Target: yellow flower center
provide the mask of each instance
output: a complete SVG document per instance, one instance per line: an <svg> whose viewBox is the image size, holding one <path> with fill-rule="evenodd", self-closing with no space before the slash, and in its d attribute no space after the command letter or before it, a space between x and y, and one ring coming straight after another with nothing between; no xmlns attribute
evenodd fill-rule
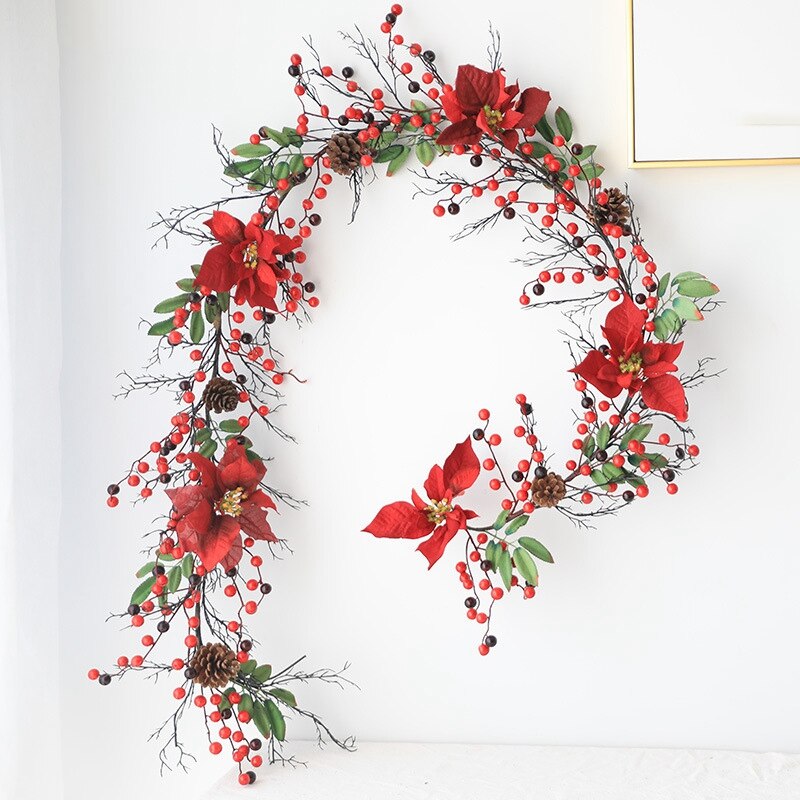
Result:
<svg viewBox="0 0 800 800"><path fill-rule="evenodd" d="M441 501L431 503L425 508L428 520L438 526L444 522L447 514L452 510L452 506L447 500L439 500Z"/></svg>
<svg viewBox="0 0 800 800"><path fill-rule="evenodd" d="M218 510L223 513L235 517L241 516L242 508L242 503L249 497L242 487L237 487L228 491L219 501L217 505Z"/></svg>
<svg viewBox="0 0 800 800"><path fill-rule="evenodd" d="M618 360L620 372L624 374L628 373L635 374L639 372L642 367L642 357L640 353L634 353L626 360L621 355Z"/></svg>
<svg viewBox="0 0 800 800"><path fill-rule="evenodd" d="M253 242L248 245L243 254L243 260L246 268L255 270L258 266L258 247L257 243Z"/></svg>
<svg viewBox="0 0 800 800"><path fill-rule="evenodd" d="M503 118L503 112L493 109L487 105L483 109L489 127L494 130L501 125Z"/></svg>

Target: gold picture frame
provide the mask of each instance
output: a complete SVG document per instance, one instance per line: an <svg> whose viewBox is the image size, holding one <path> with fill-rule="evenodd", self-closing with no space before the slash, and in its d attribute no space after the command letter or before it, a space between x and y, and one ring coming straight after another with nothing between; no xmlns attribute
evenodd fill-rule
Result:
<svg viewBox="0 0 800 800"><path fill-rule="evenodd" d="M660 168L715 167L771 166L800 165L800 157L762 158L675 160L636 160L635 121L635 83L634 0L627 0L627 32L628 66L628 166L637 169Z"/></svg>

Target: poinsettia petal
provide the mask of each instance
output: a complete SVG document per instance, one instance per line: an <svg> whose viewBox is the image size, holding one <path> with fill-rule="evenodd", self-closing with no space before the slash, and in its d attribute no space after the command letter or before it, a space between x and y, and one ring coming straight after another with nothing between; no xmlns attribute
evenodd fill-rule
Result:
<svg viewBox="0 0 800 800"><path fill-rule="evenodd" d="M647 366L661 362L674 363L679 356L683 348L683 342L675 343L661 343L647 342L643 347L641 352L643 364Z"/></svg>
<svg viewBox="0 0 800 800"><path fill-rule="evenodd" d="M516 150L519 142L519 135L516 130L508 130L502 132L498 137L506 149L512 152Z"/></svg>
<svg viewBox="0 0 800 800"><path fill-rule="evenodd" d="M602 328L604 334L609 343L612 353L616 356L622 356L627 359L632 353L641 350L643 346L643 327L645 319L645 312L636 306L631 298L625 293L621 302L612 308L606 318L605 324Z"/></svg>
<svg viewBox="0 0 800 800"><path fill-rule="evenodd" d="M523 117L519 124L519 127L533 128L544 115L551 98L549 92L532 87L523 91L516 106L516 110L521 113Z"/></svg>
<svg viewBox="0 0 800 800"><path fill-rule="evenodd" d="M227 555L218 563L221 569L226 572L234 567L236 567L242 558L243 552L241 537L239 535L232 543L231 548Z"/></svg>
<svg viewBox="0 0 800 800"><path fill-rule="evenodd" d="M258 506L264 508L275 510L276 506L272 498L265 492L260 490L258 490L249 493L248 500Z"/></svg>
<svg viewBox="0 0 800 800"><path fill-rule="evenodd" d="M511 108L504 113L500 127L507 130L514 128L522 127L521 122L524 116Z"/></svg>
<svg viewBox="0 0 800 800"><path fill-rule="evenodd" d="M434 523L428 520L426 514L410 503L399 501L382 507L372 522L362 530L382 538L398 538L415 539L428 535L435 527Z"/></svg>
<svg viewBox="0 0 800 800"><path fill-rule="evenodd" d="M295 246L291 238L282 234L275 234L271 231L268 231L272 239L272 247L274 252L280 255L284 255L292 251L295 247Z"/></svg>
<svg viewBox="0 0 800 800"><path fill-rule="evenodd" d="M477 126L474 117L468 117L460 121L450 125L444 129L437 139L437 143L441 145L470 144L475 144L480 141L482 134L481 130Z"/></svg>
<svg viewBox="0 0 800 800"><path fill-rule="evenodd" d="M417 550L425 556L429 563L429 570L441 558L448 543L452 540L459 530L466 527L466 521L463 511L457 507L448 514L444 525L437 527L430 538L418 546Z"/></svg>
<svg viewBox="0 0 800 800"><path fill-rule="evenodd" d="M219 292L229 291L236 281L237 273L231 262L231 246L227 244L220 244L211 248L206 254L194 283L198 286L205 286L214 291Z"/></svg>
<svg viewBox="0 0 800 800"><path fill-rule="evenodd" d="M224 455L219 464L218 473L219 486L226 491L240 487L249 493L257 488L266 471L263 463L258 459L250 461L247 456L245 447L233 440L229 443Z"/></svg>
<svg viewBox="0 0 800 800"><path fill-rule="evenodd" d="M219 562L229 554L235 541L240 537L240 527L238 521L233 517L225 515L217 515L207 532L198 532L196 552L200 557L204 566L208 571L215 568Z"/></svg>
<svg viewBox="0 0 800 800"><path fill-rule="evenodd" d="M646 380L641 389L642 401L651 409L665 412L672 415L679 421L684 421L688 418L686 397L684 388L679 379L672 375L662 375L662 376Z"/></svg>
<svg viewBox="0 0 800 800"><path fill-rule="evenodd" d="M213 491L217 489L217 466L208 459L196 453L189 453L188 458L191 463L200 473L201 485L208 490Z"/></svg>
<svg viewBox="0 0 800 800"><path fill-rule="evenodd" d="M455 84L455 88L460 104L466 113L477 113L485 104L495 108L501 89L501 79L502 73L498 70L491 72L487 72L472 65L461 65L458 69Z"/></svg>
<svg viewBox="0 0 800 800"><path fill-rule="evenodd" d="M426 508L427 504L420 496L415 489L412 489L411 498L412 496L412 502L417 509L422 510Z"/></svg>
<svg viewBox="0 0 800 800"><path fill-rule="evenodd" d="M444 499L447 487L444 477L443 468L435 464L431 469L428 477L424 484L424 488L428 496L431 500L438 501Z"/></svg>
<svg viewBox="0 0 800 800"><path fill-rule="evenodd" d="M219 241L231 245L241 242L244 237L244 231L245 227L243 222L224 211L214 211L211 218L203 223L208 226L214 236Z"/></svg>
<svg viewBox="0 0 800 800"><path fill-rule="evenodd" d="M266 511L254 503L246 502L242 506L241 513L237 519L243 532L247 535L255 539L276 542L277 538L274 534L267 519Z"/></svg>
<svg viewBox="0 0 800 800"><path fill-rule="evenodd" d="M445 90L441 97L441 103L446 116L451 123L455 123L463 120L465 116L461 105L458 99L457 93L453 90Z"/></svg>
<svg viewBox="0 0 800 800"><path fill-rule="evenodd" d="M458 443L443 464L443 481L446 488L451 490L453 498L458 496L473 485L480 475L480 462L474 451L470 437L467 437L464 442Z"/></svg>
<svg viewBox="0 0 800 800"><path fill-rule="evenodd" d="M597 350L590 350L582 362L569 371L580 376L607 397L614 398L620 394L621 388L616 381L616 375L610 380L604 377L603 373L608 371L610 365L606 358Z"/></svg>

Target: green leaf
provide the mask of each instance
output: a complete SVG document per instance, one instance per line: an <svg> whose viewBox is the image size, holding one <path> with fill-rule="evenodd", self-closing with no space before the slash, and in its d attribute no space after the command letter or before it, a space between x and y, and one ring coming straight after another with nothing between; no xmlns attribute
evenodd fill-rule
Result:
<svg viewBox="0 0 800 800"><path fill-rule="evenodd" d="M289 161L289 167L292 174L297 174L301 173L305 171L304 159L302 154L295 154Z"/></svg>
<svg viewBox="0 0 800 800"><path fill-rule="evenodd" d="M385 149L378 153L374 160L377 163L387 163L393 160L405 150L404 146L398 144L389 146Z"/></svg>
<svg viewBox="0 0 800 800"><path fill-rule="evenodd" d="M135 576L140 579L148 575L152 575L152 570L156 565L155 561L150 561L145 564L136 571Z"/></svg>
<svg viewBox="0 0 800 800"><path fill-rule="evenodd" d="M491 562L493 570L497 570L497 561L499 553L502 549L497 541L493 540L486 545L484 553L487 560Z"/></svg>
<svg viewBox="0 0 800 800"><path fill-rule="evenodd" d="M191 341L196 344L202 340L205 330L205 324L203 316L200 312L196 311L191 313L189 329Z"/></svg>
<svg viewBox="0 0 800 800"><path fill-rule="evenodd" d="M214 324L221 315L221 310L218 303L210 304L207 300L204 304L204 315L209 323Z"/></svg>
<svg viewBox="0 0 800 800"><path fill-rule="evenodd" d="M596 439L598 449L603 450L607 447L610 437L610 429L607 423L604 423L597 432Z"/></svg>
<svg viewBox="0 0 800 800"><path fill-rule="evenodd" d="M577 164L593 156L597 146L592 144L592 145L584 145L581 154L573 155L572 162Z"/></svg>
<svg viewBox="0 0 800 800"><path fill-rule="evenodd" d="M646 481L644 479L632 474L626 474L625 478L625 482L634 488L646 485Z"/></svg>
<svg viewBox="0 0 800 800"><path fill-rule="evenodd" d="M193 292L195 289L195 278L185 278L177 281L176 286L184 292Z"/></svg>
<svg viewBox="0 0 800 800"><path fill-rule="evenodd" d="M529 520L529 515L523 514L512 521L505 530L505 534L508 536L512 535L521 528L526 525Z"/></svg>
<svg viewBox="0 0 800 800"><path fill-rule="evenodd" d="M705 279L690 279L679 282L678 286L678 293L684 296L694 298L701 298L713 296L719 292L719 287Z"/></svg>
<svg viewBox="0 0 800 800"><path fill-rule="evenodd" d="M298 705L296 699L293 693L283 688L273 688L269 693L277 699L290 707L294 708Z"/></svg>
<svg viewBox="0 0 800 800"><path fill-rule="evenodd" d="M550 153L550 149L544 143L537 140L532 143L533 147L533 152L532 154L535 158L540 159L546 155Z"/></svg>
<svg viewBox="0 0 800 800"><path fill-rule="evenodd" d="M257 662L252 659L240 664L240 673L246 676L250 675L254 670L257 666Z"/></svg>
<svg viewBox="0 0 800 800"><path fill-rule="evenodd" d="M270 719L263 704L259 702L255 702L253 707L252 716L253 721L259 731L266 740L271 736L271 728Z"/></svg>
<svg viewBox="0 0 800 800"><path fill-rule="evenodd" d="M260 159L251 159L243 161L234 162L226 166L224 170L224 174L229 177L239 178L244 177L254 172L261 167L262 163Z"/></svg>
<svg viewBox="0 0 800 800"><path fill-rule="evenodd" d="M414 111L419 112L423 112L427 110L427 105L422 101L417 99L411 100L411 107Z"/></svg>
<svg viewBox="0 0 800 800"><path fill-rule="evenodd" d="M672 280L672 284L675 285L687 280L699 279L703 279L706 277L699 272L691 271L685 271L675 275L675 276Z"/></svg>
<svg viewBox="0 0 800 800"><path fill-rule="evenodd" d="M672 303L673 309L680 318L687 321L698 321L704 318L701 312L695 304L695 303L685 297L675 297Z"/></svg>
<svg viewBox="0 0 800 800"><path fill-rule="evenodd" d="M279 180L288 178L290 174L290 168L289 163L285 161L281 161L274 165L273 170L273 177L275 180Z"/></svg>
<svg viewBox="0 0 800 800"><path fill-rule="evenodd" d="M272 150L268 145L260 144L245 143L235 147L230 151L235 156L248 159L258 158L262 158L271 154Z"/></svg>
<svg viewBox="0 0 800 800"><path fill-rule="evenodd" d="M209 440L211 436L211 429L208 427L203 427L205 428L195 429L195 443L201 444Z"/></svg>
<svg viewBox="0 0 800 800"><path fill-rule="evenodd" d="M225 432L230 433L240 433L243 429L238 420L230 419L220 421L219 425L219 429Z"/></svg>
<svg viewBox="0 0 800 800"><path fill-rule="evenodd" d="M571 140L573 133L573 124L567 112L560 106L555 113L555 118L557 129L567 142Z"/></svg>
<svg viewBox="0 0 800 800"><path fill-rule="evenodd" d="M148 335L161 336L166 335L174 329L173 319L171 317L161 321L152 325L148 331Z"/></svg>
<svg viewBox="0 0 800 800"><path fill-rule="evenodd" d="M180 584L182 576L182 572L180 564L171 568L168 573L167 591L171 593L176 591Z"/></svg>
<svg viewBox="0 0 800 800"><path fill-rule="evenodd" d="M290 141L289 137L284 133L271 128L265 127L265 130L269 138L271 139L281 146L287 146Z"/></svg>
<svg viewBox="0 0 800 800"><path fill-rule="evenodd" d="M509 511L504 509L499 514L492 527L495 530L500 530L505 524L509 515Z"/></svg>
<svg viewBox="0 0 800 800"><path fill-rule="evenodd" d="M267 187L271 185L273 176L272 168L268 165L264 164L250 176L248 186L253 192Z"/></svg>
<svg viewBox="0 0 800 800"><path fill-rule="evenodd" d="M388 165L387 170L387 177L392 177L405 163L411 151L409 147L403 147L402 152L397 155Z"/></svg>
<svg viewBox="0 0 800 800"><path fill-rule="evenodd" d="M593 482L599 487L605 487L609 482L607 478L604 474L601 469L595 469L590 473L590 477Z"/></svg>
<svg viewBox="0 0 800 800"><path fill-rule="evenodd" d="M655 328L655 336L661 341L665 341L683 324L680 318L672 309L666 309L654 320Z"/></svg>
<svg viewBox="0 0 800 800"><path fill-rule="evenodd" d="M181 308L188 302L190 295L185 292L181 294L161 301L154 308L154 313L162 314L167 313L172 313L179 308Z"/></svg>
<svg viewBox="0 0 800 800"><path fill-rule="evenodd" d="M658 284L657 293L657 297L661 298L664 296L669 285L670 277L670 273L668 272L662 276Z"/></svg>
<svg viewBox="0 0 800 800"><path fill-rule="evenodd" d="M415 152L418 159L425 167L429 166L436 156L436 152L432 145L426 140L422 140L416 145Z"/></svg>
<svg viewBox="0 0 800 800"><path fill-rule="evenodd" d="M199 264L193 264L195 265L191 265L191 270L194 276L197 277L203 265Z"/></svg>
<svg viewBox="0 0 800 800"><path fill-rule="evenodd" d="M246 712L252 716L253 711L254 707L254 702L252 697L248 694L243 694L239 703L238 704L238 710Z"/></svg>
<svg viewBox="0 0 800 800"><path fill-rule="evenodd" d="M541 560L550 563L554 563L553 557L547 548L539 541L531 537L521 537L518 543L530 553Z"/></svg>
<svg viewBox="0 0 800 800"><path fill-rule="evenodd" d="M502 551L498 559L498 570L506 590L509 590L511 586L512 572L513 571L510 551L507 549Z"/></svg>
<svg viewBox="0 0 800 800"><path fill-rule="evenodd" d="M251 678L258 683L263 683L271 677L272 671L271 665L267 664L262 664L252 671Z"/></svg>
<svg viewBox="0 0 800 800"><path fill-rule="evenodd" d="M139 605L147 599L155 583L155 576L150 575L135 589L131 597L131 604Z"/></svg>
<svg viewBox="0 0 800 800"><path fill-rule="evenodd" d="M518 571L528 584L534 586L538 586L538 569L533 559L525 548L519 547L514 551L514 563Z"/></svg>
<svg viewBox="0 0 800 800"><path fill-rule="evenodd" d="M594 453L596 449L595 439L592 435L588 435L585 439L583 444L582 451L585 457L590 458Z"/></svg>
<svg viewBox="0 0 800 800"><path fill-rule="evenodd" d="M230 298L230 292L218 292L217 297L218 303L220 310L224 312L228 310L229 306Z"/></svg>
<svg viewBox="0 0 800 800"><path fill-rule="evenodd" d="M183 576L188 579L194 570L194 556L188 553L183 559L181 563L181 572Z"/></svg>
<svg viewBox="0 0 800 800"><path fill-rule="evenodd" d="M264 704L271 728L277 741L283 741L285 737L286 727L285 719L276 704L270 699L266 699Z"/></svg>
<svg viewBox="0 0 800 800"><path fill-rule="evenodd" d="M205 458L209 458L213 455L217 448L217 442L213 440L208 440L202 444L198 451L200 455Z"/></svg>
<svg viewBox="0 0 800 800"><path fill-rule="evenodd" d="M282 132L285 137L290 145L297 146L301 145L303 142L303 138L297 133L296 129L286 126L282 127Z"/></svg>
<svg viewBox="0 0 800 800"><path fill-rule="evenodd" d="M625 476L625 470L617 466L610 462L606 462L601 468L603 473L608 480L608 482L617 482Z"/></svg>
<svg viewBox="0 0 800 800"><path fill-rule="evenodd" d="M648 423L640 423L632 426L621 438L619 446L620 451L626 450L631 441L635 440L640 442L644 440L650 432L653 426Z"/></svg>
<svg viewBox="0 0 800 800"><path fill-rule="evenodd" d="M376 145L377 149L381 149L388 146L396 140L398 135L397 132L390 130L385 130L379 137Z"/></svg>
<svg viewBox="0 0 800 800"><path fill-rule="evenodd" d="M582 164L582 172L577 176L579 180L587 181L600 176L606 169L602 166L596 163Z"/></svg>
<svg viewBox="0 0 800 800"><path fill-rule="evenodd" d="M543 116L535 126L537 132L548 142L552 143L555 135L553 130L546 118L546 116Z"/></svg>

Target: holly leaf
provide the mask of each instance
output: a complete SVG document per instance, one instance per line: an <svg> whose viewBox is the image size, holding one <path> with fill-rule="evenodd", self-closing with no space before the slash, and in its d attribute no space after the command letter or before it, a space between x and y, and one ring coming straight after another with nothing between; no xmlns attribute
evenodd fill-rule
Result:
<svg viewBox="0 0 800 800"><path fill-rule="evenodd" d="M162 314L167 313L172 313L179 308L182 308L190 298L189 294L185 292L179 295L163 300L154 307L154 313Z"/></svg>
<svg viewBox="0 0 800 800"><path fill-rule="evenodd" d="M173 318L168 318L152 325L148 331L148 335L155 336L162 336L171 332L174 329Z"/></svg>
<svg viewBox="0 0 800 800"><path fill-rule="evenodd" d="M610 438L610 429L607 423L604 423L597 432L596 440L598 449L604 450L607 446Z"/></svg>
<svg viewBox="0 0 800 800"><path fill-rule="evenodd" d="M387 163L393 161L398 156L404 152L405 148L403 145L395 144L397 145L391 145L380 151L374 159L375 163Z"/></svg>
<svg viewBox="0 0 800 800"><path fill-rule="evenodd" d="M191 341L196 344L202 340L205 330L205 324L203 316L199 311L193 311L190 317L189 333Z"/></svg>
<svg viewBox="0 0 800 800"><path fill-rule="evenodd" d="M156 564L154 561L150 561L139 568L135 574L136 577L141 579L147 575L152 574L152 571Z"/></svg>
<svg viewBox="0 0 800 800"><path fill-rule="evenodd" d="M547 141L552 143L555 136L555 134L553 130L545 116L544 116L536 123L535 130Z"/></svg>
<svg viewBox="0 0 800 800"><path fill-rule="evenodd" d="M418 159L425 167L430 166L435 157L436 152L432 145L426 140L422 140L416 145L415 152Z"/></svg>
<svg viewBox="0 0 800 800"><path fill-rule="evenodd" d="M632 426L621 438L619 447L621 451L626 450L631 441L635 440L640 442L644 440L650 432L653 426L649 423L639 423Z"/></svg>
<svg viewBox="0 0 800 800"><path fill-rule="evenodd" d="M258 683L263 683L271 678L272 670L271 664L262 664L255 668L251 674L251 678Z"/></svg>
<svg viewBox="0 0 800 800"><path fill-rule="evenodd" d="M401 152L396 155L388 165L387 170L387 177L392 177L405 163L410 153L410 147L403 147Z"/></svg>
<svg viewBox="0 0 800 800"><path fill-rule="evenodd" d="M238 707L239 711L243 711L251 715L251 718L254 708L254 702L252 697L248 694L243 694L239 703L238 702Z"/></svg>
<svg viewBox="0 0 800 800"><path fill-rule="evenodd" d="M261 159L249 159L244 161L234 162L227 165L224 170L224 174L229 177L238 178L244 177L254 172L262 166Z"/></svg>
<svg viewBox="0 0 800 800"><path fill-rule="evenodd" d="M254 671L257 666L257 661L250 659L240 665L240 673L246 676L250 675Z"/></svg>
<svg viewBox="0 0 800 800"><path fill-rule="evenodd" d="M524 514L514 519L506 529L505 533L507 536L512 535L515 533L529 521L529 515Z"/></svg>

